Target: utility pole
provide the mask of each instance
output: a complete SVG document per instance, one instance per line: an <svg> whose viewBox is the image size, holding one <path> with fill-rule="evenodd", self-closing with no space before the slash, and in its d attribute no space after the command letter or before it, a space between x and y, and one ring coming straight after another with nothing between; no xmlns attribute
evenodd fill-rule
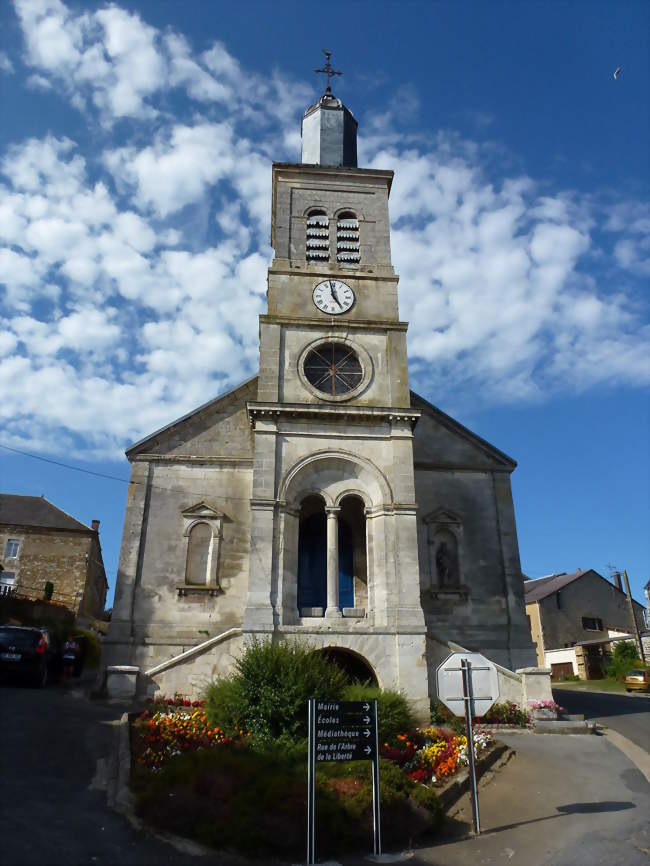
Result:
<svg viewBox="0 0 650 866"><path fill-rule="evenodd" d="M634 610L632 595L631 594L627 571L623 570L623 576L626 594L631 617L638 650L639 650L639 656L645 663L645 657L643 645L640 634Z"/></svg>

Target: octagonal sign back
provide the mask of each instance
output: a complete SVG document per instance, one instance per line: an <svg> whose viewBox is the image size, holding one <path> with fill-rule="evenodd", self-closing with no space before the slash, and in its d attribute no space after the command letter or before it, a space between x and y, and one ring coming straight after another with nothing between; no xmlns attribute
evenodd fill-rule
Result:
<svg viewBox="0 0 650 866"><path fill-rule="evenodd" d="M436 677L438 699L457 716L465 716L461 659L467 659L470 664L470 680L472 704L472 717L482 717L499 698L498 676L496 666L480 653L453 653L437 668Z"/></svg>

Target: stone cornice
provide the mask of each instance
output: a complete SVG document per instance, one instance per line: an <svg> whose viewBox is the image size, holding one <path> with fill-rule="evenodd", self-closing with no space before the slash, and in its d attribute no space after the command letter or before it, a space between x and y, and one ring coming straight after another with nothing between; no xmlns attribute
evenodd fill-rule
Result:
<svg viewBox="0 0 650 866"><path fill-rule="evenodd" d="M250 425L254 427L257 420L277 421L282 418L304 418L329 420L351 418L358 420L393 422L408 421L413 429L421 414L419 410L364 406L345 404L321 404L267 403L246 401L247 411Z"/></svg>
<svg viewBox="0 0 650 866"><path fill-rule="evenodd" d="M171 454L167 455L151 453L142 453L131 458L133 462L146 462L166 464L221 465L230 466L253 466L253 458L241 456L202 456L178 454Z"/></svg>
<svg viewBox="0 0 650 866"><path fill-rule="evenodd" d="M299 325L305 327L310 327L322 331L332 332L337 330L345 332L355 329L383 331L390 330L407 332L409 323L403 321L370 319L372 320L354 319L337 320L333 316L326 319L311 317L293 317L281 315L261 314L258 319L262 323L288 325Z"/></svg>

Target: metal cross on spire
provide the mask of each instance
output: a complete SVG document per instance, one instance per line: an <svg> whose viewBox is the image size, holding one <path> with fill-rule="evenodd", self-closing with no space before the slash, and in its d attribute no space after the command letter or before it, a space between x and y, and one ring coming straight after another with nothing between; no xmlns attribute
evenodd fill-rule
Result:
<svg viewBox="0 0 650 866"><path fill-rule="evenodd" d="M332 52L325 49L322 50L326 57L326 65L322 68L315 68L313 72L327 74L327 84L325 92L325 95L330 97L332 96L332 92L330 84L330 77L343 75L341 71L332 69L330 61Z"/></svg>

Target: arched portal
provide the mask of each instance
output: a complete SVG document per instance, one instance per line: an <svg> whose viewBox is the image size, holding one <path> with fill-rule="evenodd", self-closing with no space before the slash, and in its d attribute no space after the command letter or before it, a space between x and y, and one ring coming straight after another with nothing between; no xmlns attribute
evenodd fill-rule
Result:
<svg viewBox="0 0 650 866"><path fill-rule="evenodd" d="M326 517L323 499L316 495L310 495L304 499L300 509L298 549L298 607L303 615L313 615L317 609L325 611L327 595L327 542Z"/></svg>
<svg viewBox="0 0 650 866"><path fill-rule="evenodd" d="M377 678L372 667L363 656L350 650L337 647L328 647L321 650L317 650L317 652L322 652L328 659L339 667L349 678L352 682L367 683L373 686L378 686Z"/></svg>
<svg viewBox="0 0 650 866"><path fill-rule="evenodd" d="M339 536L339 608L365 608L367 603L367 564L365 508L362 500L356 494L341 498L338 522Z"/></svg>

